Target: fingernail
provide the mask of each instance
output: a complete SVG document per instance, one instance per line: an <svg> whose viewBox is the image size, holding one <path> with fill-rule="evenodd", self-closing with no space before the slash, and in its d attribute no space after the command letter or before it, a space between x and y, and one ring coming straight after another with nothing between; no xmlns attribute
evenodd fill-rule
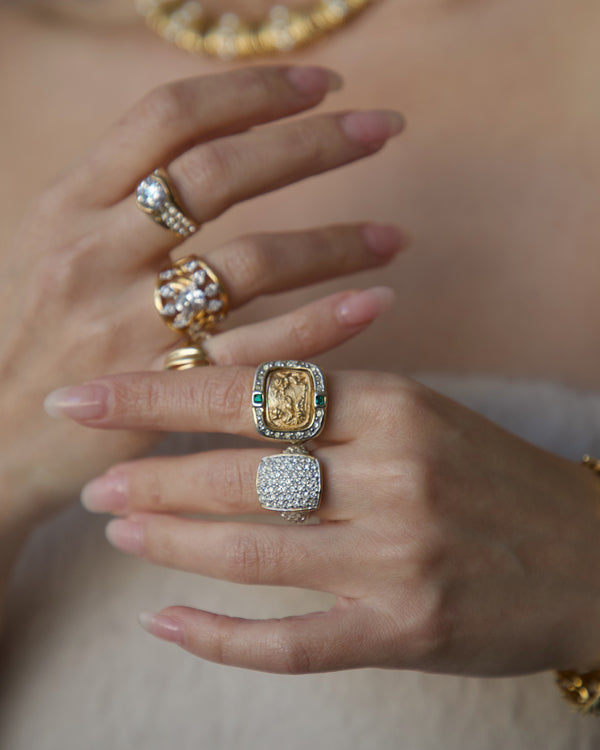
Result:
<svg viewBox="0 0 600 750"><path fill-rule="evenodd" d="M401 132L405 126L404 117L397 111L380 111L352 112L342 116L341 121L342 128L348 137L359 144L373 147L382 144L391 137Z"/></svg>
<svg viewBox="0 0 600 750"><path fill-rule="evenodd" d="M157 615L147 612L141 612L138 617L141 627L152 635L166 641L184 645L184 634L182 626L178 621L173 618L163 615Z"/></svg>
<svg viewBox="0 0 600 750"><path fill-rule="evenodd" d="M143 536L143 530L141 525L133 521L121 519L116 519L109 522L105 531L106 536L111 545L126 553L139 555L143 553L144 549Z"/></svg>
<svg viewBox="0 0 600 750"><path fill-rule="evenodd" d="M57 389L49 394L44 401L44 408L47 414L52 417L59 417L64 416L78 420L84 420L99 419L107 415L108 410L109 390L106 386L98 384L80 385Z"/></svg>
<svg viewBox="0 0 600 750"><path fill-rule="evenodd" d="M343 85L343 80L340 75L328 69L319 67L309 66L304 67L291 67L285 71L286 76L294 88L302 94L311 96L339 90Z"/></svg>
<svg viewBox="0 0 600 750"><path fill-rule="evenodd" d="M363 228L363 235L370 250L375 254L385 258L390 257L399 251L402 247L406 246L405 234L397 227L393 225L366 224Z"/></svg>
<svg viewBox="0 0 600 750"><path fill-rule="evenodd" d="M128 479L126 475L117 472L106 474L89 482L84 487L81 494L81 503L88 511L95 512L108 512L113 513L122 512L126 509L128 492Z"/></svg>
<svg viewBox="0 0 600 750"><path fill-rule="evenodd" d="M370 289L354 293L343 299L336 309L335 314L341 323L349 327L357 327L366 325L392 307L395 297L393 290L387 287L375 287Z"/></svg>

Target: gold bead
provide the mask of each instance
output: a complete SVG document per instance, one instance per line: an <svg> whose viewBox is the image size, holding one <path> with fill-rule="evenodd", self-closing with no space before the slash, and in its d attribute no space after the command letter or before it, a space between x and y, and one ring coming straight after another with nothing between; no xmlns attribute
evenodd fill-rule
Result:
<svg viewBox="0 0 600 750"><path fill-rule="evenodd" d="M281 53L309 44L341 27L349 20L372 4L376 0L320 0L309 9L291 11L283 6L275 5L264 20L257 24L251 25L241 21L234 13L225 13L217 18L209 19L203 13L199 4L192 0L137 0L138 11L145 19L148 26L168 41L189 52L204 53L226 60Z"/></svg>

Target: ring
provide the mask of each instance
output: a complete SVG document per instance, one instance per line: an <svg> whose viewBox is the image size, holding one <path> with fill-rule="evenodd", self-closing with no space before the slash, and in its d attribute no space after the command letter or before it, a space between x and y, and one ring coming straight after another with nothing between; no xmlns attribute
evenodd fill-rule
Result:
<svg viewBox="0 0 600 750"><path fill-rule="evenodd" d="M175 196L175 192L169 181L168 175L164 169L160 168L140 182L136 191L136 204L141 211L149 215L155 222L183 239L187 238L196 232L199 227L195 222L186 217Z"/></svg>
<svg viewBox="0 0 600 750"><path fill-rule="evenodd" d="M274 361L261 364L256 370L251 399L256 429L260 435L269 439L286 441L291 443L281 454L264 457L258 467L256 485L259 502L263 508L279 512L284 519L297 523L306 521L310 513L319 508L322 494L322 474L319 461L301 444L318 436L323 428L326 416L327 400L325 381L322 371L314 364L296 361Z"/></svg>
<svg viewBox="0 0 600 750"><path fill-rule="evenodd" d="M207 354L201 346L195 345L196 346L181 347L174 350L169 353L166 358L164 368L170 370L185 370L195 368L193 367L207 366L211 364Z"/></svg>
<svg viewBox="0 0 600 750"><path fill-rule="evenodd" d="M189 340L195 344L206 336L206 332L225 318L229 308L228 296L219 278L209 266L197 257L191 256L176 261L173 265L162 271L158 275L155 287L154 298L155 307L165 323L172 329L187 336Z"/></svg>

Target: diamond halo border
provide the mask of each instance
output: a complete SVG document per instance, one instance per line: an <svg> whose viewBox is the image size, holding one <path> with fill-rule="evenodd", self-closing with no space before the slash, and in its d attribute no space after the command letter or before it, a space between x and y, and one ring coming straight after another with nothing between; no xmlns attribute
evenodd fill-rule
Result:
<svg viewBox="0 0 600 750"><path fill-rule="evenodd" d="M262 363L255 372L251 398L255 425L258 433L262 436L272 440L281 440L292 443L305 442L318 436L323 428L325 420L327 407L327 395L324 375L321 369L312 363L293 360L278 360ZM313 381L315 402L314 406L315 414L313 422L305 430L291 431L284 431L272 430L267 427L265 419L266 401L265 385L270 372L281 368L302 369L309 371ZM260 395L262 403L256 403L255 398Z"/></svg>

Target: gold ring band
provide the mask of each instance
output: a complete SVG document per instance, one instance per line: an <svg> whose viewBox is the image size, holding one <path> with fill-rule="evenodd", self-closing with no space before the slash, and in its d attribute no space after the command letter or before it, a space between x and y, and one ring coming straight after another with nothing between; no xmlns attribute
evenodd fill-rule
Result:
<svg viewBox="0 0 600 750"><path fill-rule="evenodd" d="M198 345L177 348L169 353L166 358L164 368L170 370L185 370L203 366L209 366L211 363L204 349Z"/></svg>

